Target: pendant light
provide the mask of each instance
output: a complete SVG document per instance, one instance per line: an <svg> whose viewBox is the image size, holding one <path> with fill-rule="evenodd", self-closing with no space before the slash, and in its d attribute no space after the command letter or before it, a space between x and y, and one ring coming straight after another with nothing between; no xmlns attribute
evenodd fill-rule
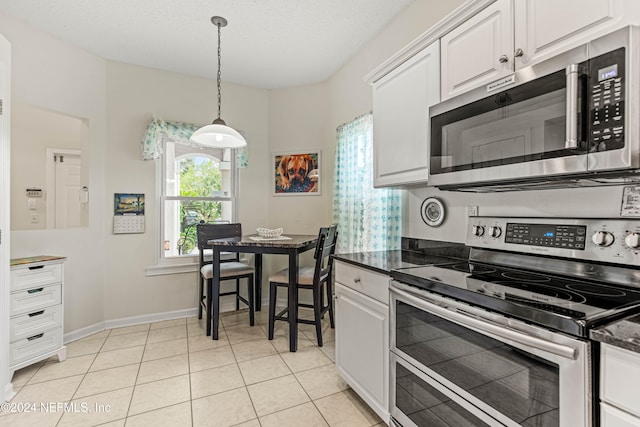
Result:
<svg viewBox="0 0 640 427"><path fill-rule="evenodd" d="M210 21L217 27L218 39L218 48L217 52L218 66L217 79L218 101L218 116L211 125L207 125L199 129L192 134L190 140L195 143L203 146L219 148L241 148L247 145L246 141L241 134L232 128L226 125L225 121L221 119L221 48L220 42L221 28L226 26L228 22L225 18L217 16L213 16Z"/></svg>

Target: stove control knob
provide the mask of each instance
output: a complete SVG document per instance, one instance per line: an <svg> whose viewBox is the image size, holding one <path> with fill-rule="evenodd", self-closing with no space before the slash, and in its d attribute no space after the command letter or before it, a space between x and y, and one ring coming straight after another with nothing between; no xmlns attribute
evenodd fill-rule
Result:
<svg viewBox="0 0 640 427"><path fill-rule="evenodd" d="M502 233L502 231L501 227L497 226L491 226L489 229L489 233L491 237L496 238L500 237Z"/></svg>
<svg viewBox="0 0 640 427"><path fill-rule="evenodd" d="M625 244L630 248L634 248L632 249L639 248L640 246L640 234L634 232L632 233L631 233L625 237Z"/></svg>
<svg viewBox="0 0 640 427"><path fill-rule="evenodd" d="M613 244L615 239L613 234L609 232L603 231L599 231L594 233L592 237L592 241L593 241L595 245L602 247L607 247Z"/></svg>
<svg viewBox="0 0 640 427"><path fill-rule="evenodd" d="M484 226L480 225L473 225L472 230L472 234L475 236L480 237L484 235L485 230Z"/></svg>

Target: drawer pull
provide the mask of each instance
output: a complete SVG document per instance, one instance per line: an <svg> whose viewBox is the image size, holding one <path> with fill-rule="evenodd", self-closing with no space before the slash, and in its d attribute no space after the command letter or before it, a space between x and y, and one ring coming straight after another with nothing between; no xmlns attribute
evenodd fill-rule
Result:
<svg viewBox="0 0 640 427"><path fill-rule="evenodd" d="M354 283L359 283L361 282L361 278L359 277L357 277L353 279Z"/></svg>
<svg viewBox="0 0 640 427"><path fill-rule="evenodd" d="M28 314L29 317L33 317L38 316L44 313L46 311L42 310L40 311Z"/></svg>
<svg viewBox="0 0 640 427"><path fill-rule="evenodd" d="M44 268L44 265L40 265L38 266L34 266L28 267L29 270L33 270L40 269Z"/></svg>
<svg viewBox="0 0 640 427"><path fill-rule="evenodd" d="M41 333L36 335L35 335L26 339L29 341L30 341L41 338L44 334L45 333Z"/></svg>
<svg viewBox="0 0 640 427"><path fill-rule="evenodd" d="M30 294L31 294L43 291L44 288L38 288L36 289L31 289L26 292Z"/></svg>

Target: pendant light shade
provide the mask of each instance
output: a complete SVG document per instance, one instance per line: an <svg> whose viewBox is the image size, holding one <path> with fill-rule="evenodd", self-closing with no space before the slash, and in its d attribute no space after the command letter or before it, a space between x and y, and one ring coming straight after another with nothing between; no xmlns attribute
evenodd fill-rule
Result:
<svg viewBox="0 0 640 427"><path fill-rule="evenodd" d="M239 148L244 147L247 145L246 141L239 132L230 127L223 124L210 124L202 127L192 134L190 140L198 144L210 147L223 148Z"/></svg>
<svg viewBox="0 0 640 427"><path fill-rule="evenodd" d="M219 148L241 148L247 145L246 141L240 133L228 126L221 118L221 46L220 42L221 28L227 25L227 21L224 17L214 16L210 21L217 27L218 37L218 68L217 79L218 101L218 116L211 125L206 125L194 132L190 139L194 143L204 146Z"/></svg>

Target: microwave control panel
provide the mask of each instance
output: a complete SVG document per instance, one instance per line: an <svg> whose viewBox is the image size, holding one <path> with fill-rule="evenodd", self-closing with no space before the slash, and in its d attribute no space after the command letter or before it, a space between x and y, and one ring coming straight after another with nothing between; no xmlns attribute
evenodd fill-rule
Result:
<svg viewBox="0 0 640 427"><path fill-rule="evenodd" d="M625 48L621 48L591 59L588 64L589 72L588 88L590 95L590 121L589 125L590 143L589 150L592 152L619 149L624 147L625 97Z"/></svg>
<svg viewBox="0 0 640 427"><path fill-rule="evenodd" d="M474 247L544 255L577 258L588 260L640 266L640 220L626 219L573 219L549 218L469 217L466 241L467 246Z"/></svg>

